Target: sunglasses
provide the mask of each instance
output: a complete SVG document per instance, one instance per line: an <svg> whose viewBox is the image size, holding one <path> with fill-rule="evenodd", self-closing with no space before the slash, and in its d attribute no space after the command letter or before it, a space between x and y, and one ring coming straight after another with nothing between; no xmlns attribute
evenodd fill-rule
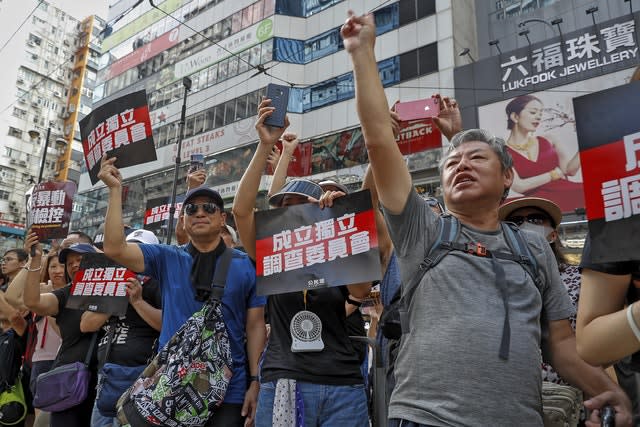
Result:
<svg viewBox="0 0 640 427"><path fill-rule="evenodd" d="M537 213L533 213L525 216L511 216L506 220L514 223L519 226L523 224L525 221L532 224L537 225L544 225L545 221L551 222L551 218L546 215Z"/></svg>
<svg viewBox="0 0 640 427"><path fill-rule="evenodd" d="M211 202L206 203L196 204L192 203L188 203L184 205L184 211L186 215L190 216L195 215L201 206L205 213L210 214L215 214L220 208L215 203Z"/></svg>

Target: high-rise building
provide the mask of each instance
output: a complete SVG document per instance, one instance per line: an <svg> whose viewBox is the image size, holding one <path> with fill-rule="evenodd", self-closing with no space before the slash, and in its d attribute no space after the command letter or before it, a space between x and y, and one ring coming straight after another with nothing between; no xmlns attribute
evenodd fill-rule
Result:
<svg viewBox="0 0 640 427"><path fill-rule="evenodd" d="M191 154L203 153L208 174L207 184L216 188L230 205L240 179L253 153L257 139L254 127L257 106L269 82L291 87L288 109L292 130L301 137L300 154L296 159L297 174L313 179L334 178L353 188L359 186L367 160L354 102L354 85L350 61L343 48L339 31L349 8L361 13L375 9L378 37L376 48L380 74L390 101L406 101L430 97L434 92L453 95L453 69L466 61L457 54L465 49L476 56L474 4L470 1L400 0L382 2L370 0L166 0L154 4L122 0L110 6L109 36L105 38L94 98L99 105L138 90L146 89L158 160L122 170L124 178L124 221L135 227L142 227L148 201L171 195L184 88L183 79L188 76L192 84L187 100L177 194L185 191L186 165ZM398 142L406 144L407 160L420 191L437 193L439 184L436 168L440 150L424 150L428 145L412 146L407 142L413 137L428 139L433 132L436 147L441 144L441 136L428 124L420 124L406 131ZM106 190L100 182L94 188L83 173L72 226L94 234L103 221L107 203Z"/></svg>
<svg viewBox="0 0 640 427"><path fill-rule="evenodd" d="M71 180L78 183L82 153L76 122L90 112L93 87L96 80L100 41L97 35L103 27L100 18L90 16L80 21L46 2L40 2L27 17L23 25L18 22L10 22L10 17L24 16L25 5L14 2L2 2L0 6L3 24L19 28L0 52L3 64L1 74L3 85L0 98L6 101L0 108L0 219L1 247L15 247L15 242L4 243L7 237L23 236L26 219L26 194L38 180Z"/></svg>

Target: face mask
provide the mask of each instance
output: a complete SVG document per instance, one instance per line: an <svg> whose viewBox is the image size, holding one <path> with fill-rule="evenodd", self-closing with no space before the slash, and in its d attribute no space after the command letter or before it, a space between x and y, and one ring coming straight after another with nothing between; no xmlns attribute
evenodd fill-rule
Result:
<svg viewBox="0 0 640 427"><path fill-rule="evenodd" d="M534 232L544 237L547 241L549 240L548 236L553 230L553 228L547 225L538 225L527 222L525 222L519 226L520 229Z"/></svg>

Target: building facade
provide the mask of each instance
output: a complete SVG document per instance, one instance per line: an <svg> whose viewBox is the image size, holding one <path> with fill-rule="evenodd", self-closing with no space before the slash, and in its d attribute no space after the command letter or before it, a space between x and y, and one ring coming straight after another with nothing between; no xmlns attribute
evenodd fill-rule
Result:
<svg viewBox="0 0 640 427"><path fill-rule="evenodd" d="M561 238L566 247L580 253L587 231L587 225L582 183L582 167L563 176L555 168L557 159L562 169L564 160L578 156L579 144L575 123L581 119L574 112L573 101L576 97L626 84L639 64L638 26L639 12L632 10L633 2L613 1L574 2L549 0L527 1L504 0L491 2L478 0L476 6L479 60L471 62L455 69L456 98L461 105L465 127L482 127L505 139L512 150L517 175L510 197L525 195L550 198L562 208L564 216L560 229ZM539 116L525 129L529 136L527 141L519 140L516 123L525 104L539 111ZM555 169L551 184L534 185L529 183ZM538 149L530 152L520 149L529 144ZM550 157L542 157L545 151Z"/></svg>
<svg viewBox="0 0 640 427"><path fill-rule="evenodd" d="M99 105L138 90L146 89L157 153L157 161L122 170L124 178L124 221L134 227L148 226L149 201L168 197L171 193L184 88L183 77L189 77L193 84L188 94L177 193L184 193L186 168L191 154L203 154L208 175L207 184L218 189L230 206L241 176L253 153L257 139L254 127L257 106L269 82L291 87L288 109L292 130L302 138L294 174L314 179L334 178L353 188L359 187L367 162L367 158L355 108L353 78L350 61L342 46L339 30L350 8L360 13L374 9L378 33L376 50L380 74L390 100L407 101L429 97L436 92L453 96L453 69L465 61L456 53L464 46L476 53L473 2L469 1L403 0L389 2L325 0L166 0L155 7L145 2L139 5L131 0L122 0L111 6L109 20L111 33L104 41L94 100ZM72 226L94 235L103 222L107 202L106 189L99 183L92 187L87 176L82 174ZM441 151L418 144L407 148L406 157L420 191L434 193L438 191L437 162ZM398 143L416 136L435 135L439 147L441 138L431 126L423 124L406 130ZM266 189L269 179L264 179L262 188Z"/></svg>
<svg viewBox="0 0 640 427"><path fill-rule="evenodd" d="M40 2L2 52L3 65L1 75L4 82L1 99L8 100L0 112L0 189L0 247L14 247L19 243L15 239L23 236L26 224L26 201L30 190L38 181L55 180L71 180L78 183L82 159L82 150L76 133L77 121L90 112L93 85L95 84L100 47L97 35L101 30L100 19L91 16L80 21L46 2ZM5 2L0 4L3 25L13 28L20 23L3 21L24 15L25 5L14 2Z"/></svg>

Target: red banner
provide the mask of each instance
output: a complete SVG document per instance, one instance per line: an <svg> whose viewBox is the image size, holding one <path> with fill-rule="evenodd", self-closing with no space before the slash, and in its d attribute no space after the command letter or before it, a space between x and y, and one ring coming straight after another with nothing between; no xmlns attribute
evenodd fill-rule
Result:
<svg viewBox="0 0 640 427"><path fill-rule="evenodd" d="M401 127L399 135L396 140L402 154L405 155L441 147L441 133L437 127L433 124L431 118L427 118L413 121L401 122Z"/></svg>
<svg viewBox="0 0 640 427"><path fill-rule="evenodd" d="M180 27L177 27L132 52L111 64L104 79L109 80L159 54L177 44L179 40Z"/></svg>
<svg viewBox="0 0 640 427"><path fill-rule="evenodd" d="M259 212L256 215L256 258L257 292L261 295L266 295L290 292L300 290L371 282L381 277L376 225L369 191L361 191L336 199L331 208L320 209L316 204L305 204Z"/></svg>
<svg viewBox="0 0 640 427"><path fill-rule="evenodd" d="M115 263L101 253L85 253L82 257L80 269L76 272L71 286L70 295L66 307L97 312L108 313L115 315L125 315L128 303L128 295L126 286L128 279L136 277L135 273Z"/></svg>
<svg viewBox="0 0 640 427"><path fill-rule="evenodd" d="M311 142L305 142L297 145L293 153L293 157L289 163L287 171L287 177L303 177L311 175L312 171L312 155L313 151ZM268 164L266 173L269 175L273 175L274 169ZM282 154L283 152L282 143L279 141L276 145Z"/></svg>
<svg viewBox="0 0 640 427"><path fill-rule="evenodd" d="M36 185L29 200L28 224L33 232L37 233L39 240L43 241L51 239L64 238L68 233L72 211L73 199L77 190L76 184L71 181L48 181Z"/></svg>
<svg viewBox="0 0 640 427"><path fill-rule="evenodd" d="M636 244L640 238L640 126L637 120L637 113L640 109L640 81L578 97L573 100L576 113L576 124L584 182L584 188L590 236L592 262L602 262L637 261L640 257L640 247Z"/></svg>
<svg viewBox="0 0 640 427"><path fill-rule="evenodd" d="M116 166L120 168L131 166L156 160L156 156L145 90L129 94L96 108L87 116L80 121L80 127L82 138L82 142L86 165L93 185L98 181L97 175L102 157L106 154L117 157Z"/></svg>

